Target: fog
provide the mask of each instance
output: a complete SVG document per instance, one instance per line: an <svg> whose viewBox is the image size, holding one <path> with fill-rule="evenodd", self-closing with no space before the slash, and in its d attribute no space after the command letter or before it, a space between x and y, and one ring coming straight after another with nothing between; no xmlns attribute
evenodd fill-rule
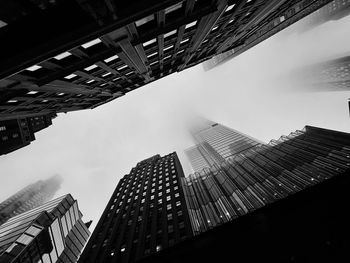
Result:
<svg viewBox="0 0 350 263"><path fill-rule="evenodd" d="M93 219L92 229L97 222L119 179L130 171L138 162L155 154L167 154L174 151L178 153L186 174L190 173L191 169L184 155L183 150L193 145L189 131L198 116L226 125L265 142L309 125L350 132L349 115L347 104L350 92L311 92L305 87L298 87L290 77L290 72L303 66L334 58L350 51L350 16L335 22L330 22L301 34L299 30L302 25L299 22L241 55L209 71L204 71L201 65L176 73L131 92L122 97L95 109L61 114L54 120L52 126L36 134L36 140L30 145L10 154L1 157L0 161L2 181L0 188L0 201L4 199L30 183L57 174L61 175L65 180L56 196L71 193L77 199L85 220Z"/></svg>

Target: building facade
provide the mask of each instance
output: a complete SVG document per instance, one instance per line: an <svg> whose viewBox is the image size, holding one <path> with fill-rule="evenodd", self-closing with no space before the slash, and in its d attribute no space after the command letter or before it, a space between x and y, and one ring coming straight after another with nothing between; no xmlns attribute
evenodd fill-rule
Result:
<svg viewBox="0 0 350 263"><path fill-rule="evenodd" d="M29 185L15 194L8 198L4 201L0 203L0 225L2 224L12 217L28 211L49 201L53 198L55 194L59 189L62 182L62 178L58 176L55 176L43 181L41 180L33 184Z"/></svg>
<svg viewBox="0 0 350 263"><path fill-rule="evenodd" d="M181 165L175 152L162 157L157 155L140 162L126 175L119 182L81 257L79 262L83 263L94 262L134 262L172 246L192 236L191 227L183 191L181 185L181 180L184 176Z"/></svg>
<svg viewBox="0 0 350 263"><path fill-rule="evenodd" d="M49 262L47 263L62 262L72 263L76 262L88 238L90 233L88 229L82 221L82 215L78 208L77 201L73 199L71 195L65 195L12 218L0 227L0 263L39 262Z"/></svg>
<svg viewBox="0 0 350 263"><path fill-rule="evenodd" d="M243 152L261 143L260 141L233 129L227 127L221 124L215 123L210 123L206 128L192 132L193 137L196 145L184 151L189 160L194 171L198 172L205 168L215 164L219 165L227 159L235 155Z"/></svg>
<svg viewBox="0 0 350 263"><path fill-rule="evenodd" d="M53 124L51 119L57 116L54 114L47 114L45 115L36 115L24 118L10 119L0 121L0 155L7 154L28 145L35 140L35 133Z"/></svg>
<svg viewBox="0 0 350 263"><path fill-rule="evenodd" d="M249 149L245 152L229 158L219 166L214 165L205 169L200 173L196 173L182 179L191 220L193 232L198 234L249 213L257 209L280 200L333 177L350 171L350 134L307 126L301 131L296 131L287 136L283 136L278 140L273 140L267 145L258 145Z"/></svg>
<svg viewBox="0 0 350 263"><path fill-rule="evenodd" d="M260 21L260 25L254 20L249 25L252 27L243 27L243 30L240 30L238 35L228 36L226 40L219 44L221 46L216 50L216 54L211 59L204 62L203 65L205 70L209 70L222 63L241 54L256 45L265 40L296 22L323 7L332 1L314 1L304 0L302 1L279 1L284 3L277 7L272 6L270 7L276 15L271 16L267 19ZM243 17L238 18L244 20L244 16L248 17L252 14L248 11L245 15L243 12ZM236 17L232 17L231 23L237 22ZM270 2L273 6L273 1Z"/></svg>
<svg viewBox="0 0 350 263"><path fill-rule="evenodd" d="M305 83L312 87L316 91L345 91L350 89L350 56L345 56L339 58L327 61L309 66L296 71L294 74L299 78L301 82Z"/></svg>
<svg viewBox="0 0 350 263"><path fill-rule="evenodd" d="M333 1L316 11L308 16L303 22L303 27L302 31L308 31L329 21L336 20L338 20L350 14L350 1L348 0L333 0Z"/></svg>
<svg viewBox="0 0 350 263"><path fill-rule="evenodd" d="M234 49L236 55L241 53L329 2L331 0L295 0L291 1L279 0L245 0L237 2L233 0L197 1L193 0L135 1L131 4L127 1L73 1L66 0L48 1L35 1L25 4L18 0L4 0L0 7L0 56L2 63L0 67L0 119L22 117L32 113L43 114L55 113L94 108L158 79L193 66L223 52Z"/></svg>

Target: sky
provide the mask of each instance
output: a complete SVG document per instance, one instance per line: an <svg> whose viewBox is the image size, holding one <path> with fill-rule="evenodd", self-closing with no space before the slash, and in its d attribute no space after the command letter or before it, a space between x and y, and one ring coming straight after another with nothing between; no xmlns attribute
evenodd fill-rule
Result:
<svg viewBox="0 0 350 263"><path fill-rule="evenodd" d="M350 132L350 122L347 101L350 96L350 92L315 92L294 81L289 73L304 66L339 56L350 51L350 15L338 21L329 22L304 33L298 33L302 23L295 24L237 57L209 71L204 71L201 65L171 75L142 87L96 109L59 114L50 127L35 134L37 139L28 146L0 158L2 182L0 186L0 202L30 183L59 173L64 179L61 189L57 192L56 197L69 193L77 200L85 221L94 220L90 230L94 228L119 180L126 174L140 161L156 154L164 155L176 150L186 174L192 173L183 151L194 144L188 131L194 120L199 116L226 125L265 142L309 125L342 131Z"/></svg>

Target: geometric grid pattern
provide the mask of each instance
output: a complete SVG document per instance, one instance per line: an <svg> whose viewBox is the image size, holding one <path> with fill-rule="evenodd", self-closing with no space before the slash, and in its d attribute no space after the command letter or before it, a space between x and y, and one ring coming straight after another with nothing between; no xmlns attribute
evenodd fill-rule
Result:
<svg viewBox="0 0 350 263"><path fill-rule="evenodd" d="M11 3L20 11L14 16L8 15L16 11L5 5L0 13L0 37L4 40L0 47L0 55L4 62L0 69L0 117L31 115L40 113L61 112L93 108L121 96L130 91L172 73L183 70L206 60L214 55L238 46L247 48L246 40L254 38L255 45L266 35L262 30L272 31L282 24L287 25L315 10L329 1L288 1L244 0L240 1L226 0L202 1L188 0L184 1L170 0L159 2L151 0L149 5L140 2L130 5L113 1L84 1L70 2L62 1L42 1L31 9L27 9L17 1ZM287 17L281 18L281 14L286 12L293 8L293 20L287 22ZM47 24L51 31L32 26L39 21ZM22 45L21 33L27 36L26 45ZM38 16L33 10L40 8L44 16ZM61 21L64 16L67 21Z"/></svg>

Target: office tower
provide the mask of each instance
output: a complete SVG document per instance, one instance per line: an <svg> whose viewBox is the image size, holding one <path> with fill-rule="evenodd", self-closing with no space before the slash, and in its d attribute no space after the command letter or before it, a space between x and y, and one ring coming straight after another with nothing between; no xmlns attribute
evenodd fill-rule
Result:
<svg viewBox="0 0 350 263"><path fill-rule="evenodd" d="M192 236L191 227L180 179L184 176L177 154L174 152L164 156L156 155L140 162L126 175L120 180L97 225L79 261L83 263L94 262L134 262L172 246Z"/></svg>
<svg viewBox="0 0 350 263"><path fill-rule="evenodd" d="M192 132L192 135L196 143L196 145L186 150L185 151L194 171L198 172L205 168L215 164L219 165L227 159L261 143L260 141L233 129L227 127L221 124L215 123L211 123L205 128Z"/></svg>
<svg viewBox="0 0 350 263"><path fill-rule="evenodd" d="M5 222L12 217L17 215L28 211L43 204L53 198L55 194L59 189L63 179L59 176L54 176L48 179L37 181L37 182L27 186L2 202L0 204L0 225Z"/></svg>
<svg viewBox="0 0 350 263"><path fill-rule="evenodd" d="M292 74L300 81L304 83L309 85L313 90L318 91L344 91L350 89L350 56L348 55L335 59L308 66L297 70Z"/></svg>
<svg viewBox="0 0 350 263"><path fill-rule="evenodd" d="M308 126L301 131L296 131L287 136L283 136L278 140L272 140L266 145L259 144L240 154L235 155L229 158L219 166L215 164L199 173L193 174L183 179L186 199L188 205L193 230L195 235L241 216L314 185L338 175L350 172L350 134Z"/></svg>
<svg viewBox="0 0 350 263"><path fill-rule="evenodd" d="M341 19L346 16L350 15L350 1L348 0L333 0L333 1L329 3L323 7L309 15L303 22L303 26L302 31L303 32L310 30L327 22Z"/></svg>
<svg viewBox="0 0 350 263"><path fill-rule="evenodd" d="M222 63L241 54L256 45L305 17L317 10L323 7L331 1L313 1L305 0L303 1L280 1L281 6L278 7L274 12L276 15L270 17L264 20L259 20L264 18L264 14L253 19L248 23L248 27L244 26L239 30L237 31L238 35L228 35L226 40L219 44L219 48L216 50L216 54L210 59L204 62L203 66L205 70L209 70ZM245 13L243 12L241 17L232 16L230 23L232 23L242 20L244 21L245 17L250 17L251 13L250 11ZM256 30L250 30L250 26L256 27ZM276 1L271 1L271 5L273 6ZM272 12L275 7L270 7ZM263 8L268 8L267 6L263 6ZM257 1L253 1L257 4Z"/></svg>
<svg viewBox="0 0 350 263"><path fill-rule="evenodd" d="M28 145L35 140L35 133L45 128L46 128L52 124L52 118L56 117L56 114L47 114L45 115L36 115L29 117L25 118L9 119L0 121L0 155L7 154Z"/></svg>
<svg viewBox="0 0 350 263"><path fill-rule="evenodd" d="M41 114L66 112L93 108L122 96L131 91L172 73L184 70L223 52L234 49L236 54L246 50L325 4L331 0L244 0L238 2L234 0L216 0L212 1L178 0L118 1L81 1L60 0L52 1L31 1L25 4L19 0L2 0L0 6L0 57L2 62L0 66L0 118L10 117L14 118L26 116L35 112Z"/></svg>
<svg viewBox="0 0 350 263"><path fill-rule="evenodd" d="M82 214L78 207L77 201L69 194L68 194L12 218L0 227L0 263L35 262L46 262L50 263L61 262L73 263L76 262L88 238L90 233L88 229L82 221Z"/></svg>

